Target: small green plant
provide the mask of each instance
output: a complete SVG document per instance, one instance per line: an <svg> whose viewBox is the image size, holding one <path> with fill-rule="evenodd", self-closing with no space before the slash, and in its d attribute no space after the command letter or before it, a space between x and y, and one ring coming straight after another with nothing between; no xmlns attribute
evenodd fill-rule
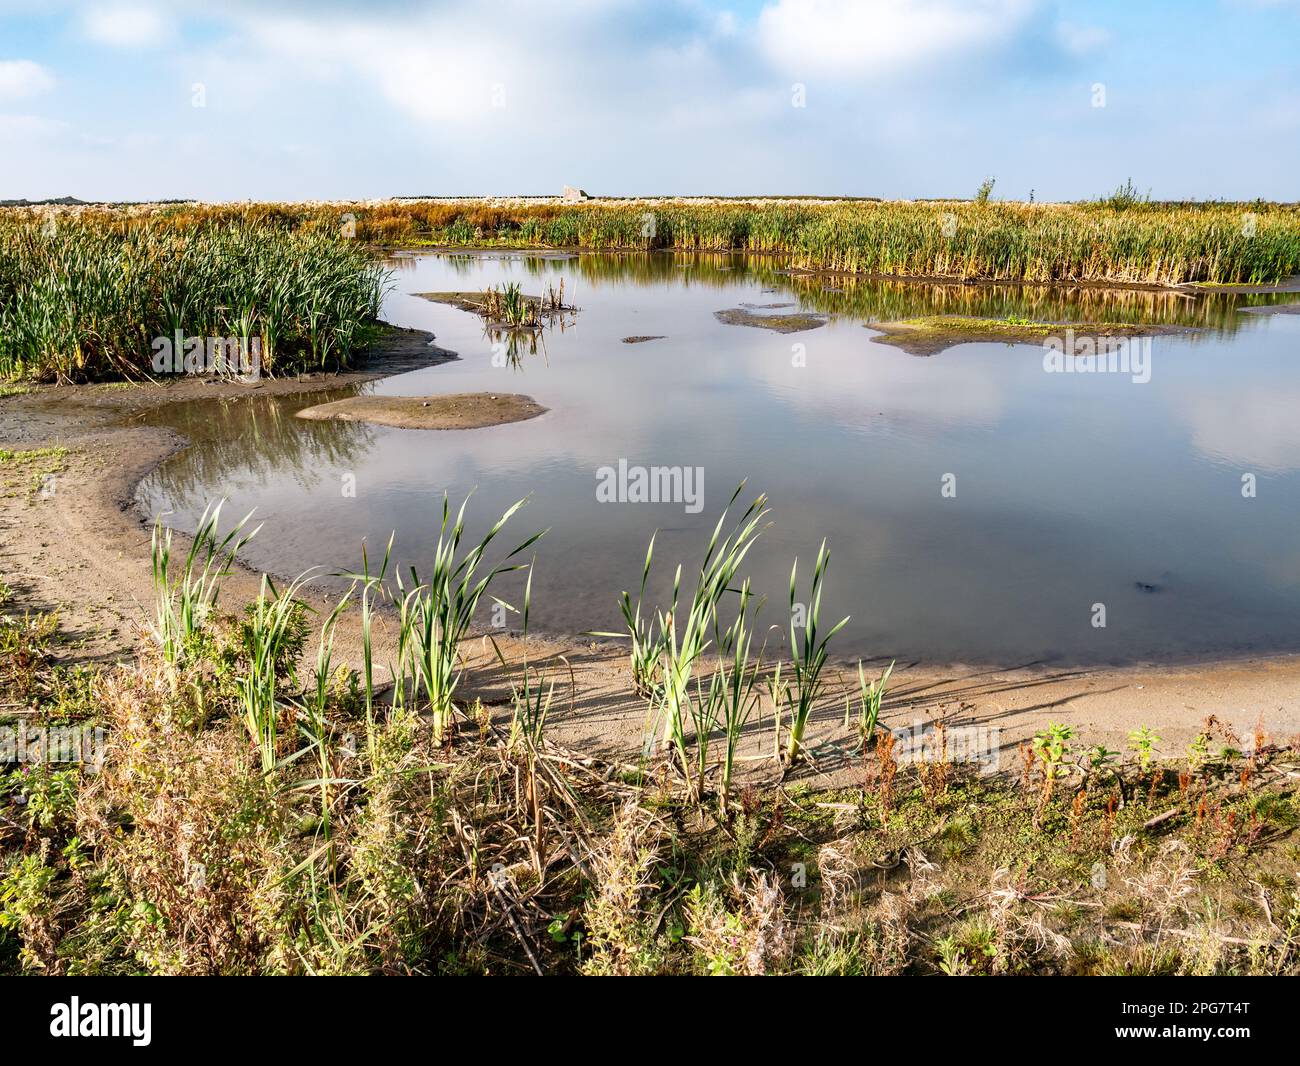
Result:
<svg viewBox="0 0 1300 1066"><path fill-rule="evenodd" d="M868 680L860 659L857 668L859 686L858 691L858 729L864 748L875 735L886 687L895 665L893 660L878 678ZM851 707L850 700L846 698L845 726L849 726Z"/></svg>
<svg viewBox="0 0 1300 1066"><path fill-rule="evenodd" d="M1086 749L1084 766L1087 781L1099 780L1106 774L1114 775L1117 761L1121 753L1112 750L1103 745L1096 745Z"/></svg>
<svg viewBox="0 0 1300 1066"><path fill-rule="evenodd" d="M1162 739L1147 726L1143 725L1129 733L1130 749L1135 752L1140 770L1145 773L1150 766L1156 753L1155 747Z"/></svg>
<svg viewBox="0 0 1300 1066"><path fill-rule="evenodd" d="M1068 772L1066 763L1069 753L1069 742L1074 736L1073 727L1049 721L1048 727L1036 733L1031 742L1031 750L1038 763L1042 778L1042 786L1038 805L1034 817L1034 826L1038 826L1054 791L1056 782Z"/></svg>
<svg viewBox="0 0 1300 1066"><path fill-rule="evenodd" d="M1065 762L1069 752L1069 741L1074 737L1074 730L1072 726L1049 721L1048 727L1036 733L1031 742L1032 751L1039 761L1041 771L1045 780L1053 782L1066 774Z"/></svg>
<svg viewBox="0 0 1300 1066"><path fill-rule="evenodd" d="M996 178L991 176L982 181L976 192L974 199L976 204L983 206L988 203L996 182Z"/></svg>
<svg viewBox="0 0 1300 1066"><path fill-rule="evenodd" d="M662 659L665 648L666 633L662 628L656 630L653 614L643 614L645 593L652 562L657 531L651 536L645 558L639 592L635 604L627 590L620 597L620 608L626 627L626 633L594 631L589 635L620 639L627 638L630 643L630 660L633 683L638 695L653 702L661 680Z"/></svg>

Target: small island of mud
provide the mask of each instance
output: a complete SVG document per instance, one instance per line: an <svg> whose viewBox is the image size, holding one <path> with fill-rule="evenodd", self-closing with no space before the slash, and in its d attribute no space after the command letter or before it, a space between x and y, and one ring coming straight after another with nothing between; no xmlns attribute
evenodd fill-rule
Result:
<svg viewBox="0 0 1300 1066"><path fill-rule="evenodd" d="M486 311L488 298L484 292L438 292L414 293L416 297L437 303L445 304L467 312L482 314ZM540 298L525 296L524 300L531 303L538 302Z"/></svg>
<svg viewBox="0 0 1300 1066"><path fill-rule="evenodd" d="M298 418L313 420L335 420L367 423L403 429L452 430L482 428L527 420L544 413L547 409L526 395L514 394L467 393L429 396L358 396L306 408L296 413Z"/></svg>
<svg viewBox="0 0 1300 1066"><path fill-rule="evenodd" d="M770 305L747 305L715 312L716 319L723 324L767 329L780 333L793 333L815 329L825 325L829 319L825 315L801 312L787 313L766 313L762 312L792 306L789 304L774 304Z"/></svg>
<svg viewBox="0 0 1300 1066"><path fill-rule="evenodd" d="M871 338L874 342L896 347L911 355L926 356L938 354L959 344L996 342L1028 344L1041 344L1050 337L1065 338L1070 330L1077 337L1134 337L1196 332L1194 327L1158 324L1112 323L1055 323L1012 318L995 319L953 315L934 315L886 323L868 323L864 327L881 334Z"/></svg>
<svg viewBox="0 0 1300 1066"><path fill-rule="evenodd" d="M627 344L637 344L666 338L662 335L633 335L622 338L622 343Z"/></svg>

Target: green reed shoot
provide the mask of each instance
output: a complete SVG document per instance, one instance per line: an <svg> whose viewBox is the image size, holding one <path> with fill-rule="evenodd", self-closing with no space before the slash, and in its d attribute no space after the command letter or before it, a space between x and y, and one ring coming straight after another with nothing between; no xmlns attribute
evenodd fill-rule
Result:
<svg viewBox="0 0 1300 1066"><path fill-rule="evenodd" d="M821 599L830 558L824 539L815 562L809 601L804 616L801 641L796 619L799 613L796 599L798 560L792 567L790 583L790 641L794 679L791 692L791 722L787 756L788 763L793 764L800 755L807 723L822 689L822 674L827 658L829 641L850 619L846 616L823 635L819 635L819 620Z"/></svg>
<svg viewBox="0 0 1300 1066"><path fill-rule="evenodd" d="M750 582L747 578L742 585L737 616L718 640L723 653L710 683L709 693L710 717L723 731L724 745L719 794L719 808L725 812L730 793L739 740L759 700L756 685L761 663L751 661L753 629L750 607L751 593Z"/></svg>
<svg viewBox="0 0 1300 1066"><path fill-rule="evenodd" d="M304 606L296 596L306 579L305 575L296 579L282 592L277 591L267 575L263 574L258 597L252 607L245 638L248 661L247 671L238 678L238 686L245 725L260 756L263 772L269 774L276 768L281 706L280 691L281 672L297 635L297 628Z"/></svg>
<svg viewBox="0 0 1300 1066"><path fill-rule="evenodd" d="M478 604L494 580L503 574L524 568L526 564L506 565L508 561L535 543L546 531L533 534L480 576L480 569L488 547L515 512L526 503L526 498L513 503L480 541L458 558L464 531L464 517L468 496L452 521L448 497L444 494L441 526L428 581L422 581L414 567L409 568L411 586L408 590L398 574L398 589L401 596L400 614L399 661L402 665L401 683L407 669L417 692L422 691L429 704L435 738L442 739L454 716L454 695L461 676L458 647L471 625Z"/></svg>
<svg viewBox="0 0 1300 1066"><path fill-rule="evenodd" d="M858 691L858 726L864 747L871 741L875 734L886 687L895 665L893 660L878 678L868 680L861 660L858 661L857 670L859 686ZM846 699L845 726L849 726L851 705L850 699Z"/></svg>
<svg viewBox="0 0 1300 1066"><path fill-rule="evenodd" d="M330 726L327 713L330 699L330 687L334 677L333 660L335 632L337 624L354 591L350 589L336 604L322 626L318 641L317 656L312 676L313 684L302 703L305 718L299 729L316 753L320 775L317 783L320 789L322 829L328 837L330 828L330 788L333 776L332 753L330 742Z"/></svg>
<svg viewBox="0 0 1300 1066"><path fill-rule="evenodd" d="M554 678L544 688L544 679L534 676L527 657L527 647L534 562L529 564L522 606L522 638L524 650L523 676L521 685L512 684L512 721L509 745L514 749L522 742L534 758L543 741L546 718L552 702L555 684Z"/></svg>
<svg viewBox="0 0 1300 1066"><path fill-rule="evenodd" d="M593 631L590 635L618 639L628 639L630 643L630 661L633 684L638 695L653 702L657 694L662 668L662 659L665 648L665 633L662 628L656 629L653 613L642 613L657 532L651 536L645 558L639 592L635 604L627 590L622 593L619 604L626 628L626 633Z"/></svg>
<svg viewBox="0 0 1300 1066"><path fill-rule="evenodd" d="M683 759L683 770L687 768L684 744L684 725L691 713L690 685L695 664L709 644L709 633L715 624L718 608L761 529L760 525L767 512L765 495L759 495L724 538L721 534L729 512L744 488L743 481L723 511L710 539L689 606L679 626L677 621L682 567L676 569L670 609L662 614L660 623L664 641L664 668L659 700L664 720L663 740L666 744L677 748Z"/></svg>
<svg viewBox="0 0 1300 1066"><path fill-rule="evenodd" d="M151 573L155 604L155 618L151 627L167 664L174 669L182 663L216 606L222 581L229 574L239 550L261 529L260 525L248 532L244 532L252 511L223 536L219 532L220 515L225 500L205 508L179 574L173 575L171 566L172 528L163 527L160 516L155 523L151 540Z"/></svg>

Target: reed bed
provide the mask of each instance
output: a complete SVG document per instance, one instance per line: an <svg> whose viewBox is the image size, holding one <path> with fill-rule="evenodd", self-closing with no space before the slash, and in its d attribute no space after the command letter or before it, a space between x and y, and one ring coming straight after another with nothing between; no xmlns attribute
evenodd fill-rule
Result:
<svg viewBox="0 0 1300 1066"><path fill-rule="evenodd" d="M575 205L423 201L350 204L155 205L130 208L12 209L0 211L0 378L67 381L148 374L157 338L216 338L259 351L261 370L272 374L345 366L368 339L389 282L372 246L559 248L643 253L658 250L772 256L788 268L886 277L1038 284L1261 285L1300 274L1300 207L1275 204L1165 204L1113 200L1088 204L838 201L610 201ZM855 302L858 294L818 294L827 304Z"/></svg>
<svg viewBox="0 0 1300 1066"><path fill-rule="evenodd" d="M154 373L158 338L165 338L179 355L188 339L229 341L240 351L257 353L261 372L273 374L343 366L368 339L387 284L385 269L355 243L317 228L279 226L253 217L179 227L153 218L130 220L106 212L45 218L17 212L0 213L0 378L70 381L116 376L139 377Z"/></svg>
<svg viewBox="0 0 1300 1066"><path fill-rule="evenodd" d="M662 249L780 254L797 267L899 276L1051 283L1088 281L1130 284L1261 284L1300 273L1300 209L1296 205L1257 203L1165 203L1111 199L1096 202L1065 204L934 201L601 201L575 205L473 201L403 201L348 205L258 205L246 208L157 208L166 225L183 228L215 220L227 222L251 215L270 224L320 229L351 225L359 239L382 244L426 244L459 247L486 245L628 251Z"/></svg>

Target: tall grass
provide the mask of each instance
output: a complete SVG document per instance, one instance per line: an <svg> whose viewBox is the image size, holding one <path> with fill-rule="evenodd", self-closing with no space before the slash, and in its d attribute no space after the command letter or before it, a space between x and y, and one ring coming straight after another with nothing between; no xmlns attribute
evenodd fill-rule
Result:
<svg viewBox="0 0 1300 1066"><path fill-rule="evenodd" d="M67 381L115 375L139 377L152 372L156 338L223 338L261 346L261 369L270 374L343 365L367 339L371 323L378 317L388 273L361 246L319 230L287 229L245 221L178 228L148 221L133 225L109 215L71 216L52 227L39 225L29 216L0 212L0 377Z"/></svg>

